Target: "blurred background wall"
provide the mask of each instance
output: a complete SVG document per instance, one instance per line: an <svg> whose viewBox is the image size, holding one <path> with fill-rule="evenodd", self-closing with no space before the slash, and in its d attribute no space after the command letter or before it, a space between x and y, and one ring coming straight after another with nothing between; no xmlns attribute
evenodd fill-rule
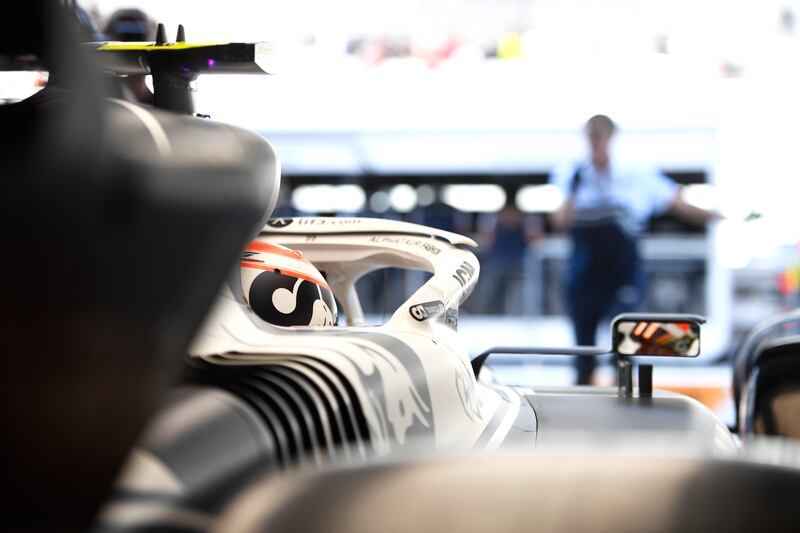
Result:
<svg viewBox="0 0 800 533"><path fill-rule="evenodd" d="M549 172L559 165L569 165L583 156L582 122L595 113L609 114L621 127L615 156L632 163L654 165L685 187L688 200L702 207L717 207L729 220L705 230L691 227L666 217L653 219L642 242L649 279L646 310L696 312L709 316L699 366L721 361L740 334L757 320L798 303L800 162L795 155L800 114L800 38L797 27L800 1L578 0L396 0L196 1L186 2L87 0L80 3L101 26L116 8L137 7L167 26L170 37L181 22L192 41L272 41L277 48L281 74L267 78L230 76L198 79L197 111L259 131L274 144L283 162L286 184L277 214L353 214L406 219L468 234L480 241L481 281L462 313L461 330L474 353L492 344L572 344L561 296L568 240L551 230L545 216L562 201L558 191L547 184ZM362 281L366 309L378 322L421 281L418 273L379 272ZM37 79L2 83L6 101ZM742 221L753 210L763 215L756 221ZM721 369L717 381L724 384L729 376Z"/></svg>

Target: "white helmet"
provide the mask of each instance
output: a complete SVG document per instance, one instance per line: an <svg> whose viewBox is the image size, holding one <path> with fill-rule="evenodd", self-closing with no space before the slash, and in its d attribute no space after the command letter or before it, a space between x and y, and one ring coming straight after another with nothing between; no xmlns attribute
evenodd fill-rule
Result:
<svg viewBox="0 0 800 533"><path fill-rule="evenodd" d="M319 270L306 259L301 252L261 240L255 240L248 245L242 253L241 266L241 275L244 298L249 307L262 319L276 326L326 326L335 325L337 320L337 307L332 291Z"/></svg>

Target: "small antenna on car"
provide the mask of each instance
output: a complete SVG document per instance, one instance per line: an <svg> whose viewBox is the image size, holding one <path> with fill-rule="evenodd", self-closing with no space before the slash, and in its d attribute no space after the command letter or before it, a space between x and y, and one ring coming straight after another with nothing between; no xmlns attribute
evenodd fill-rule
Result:
<svg viewBox="0 0 800 533"><path fill-rule="evenodd" d="M179 23L177 33L176 42L185 42L186 39L184 25L180 24Z"/></svg>
<svg viewBox="0 0 800 533"><path fill-rule="evenodd" d="M167 42L166 33L165 28L163 23L159 23L157 27L156 41L155 44L160 46L161 45L165 45Z"/></svg>

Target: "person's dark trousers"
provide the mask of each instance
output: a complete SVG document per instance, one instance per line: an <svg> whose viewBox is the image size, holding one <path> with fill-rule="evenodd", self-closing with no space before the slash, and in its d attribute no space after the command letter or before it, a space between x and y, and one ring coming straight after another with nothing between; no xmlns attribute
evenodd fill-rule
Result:
<svg viewBox="0 0 800 533"><path fill-rule="evenodd" d="M607 321L621 313L637 311L640 307L641 297L644 291L644 279L640 272L634 285L624 286L620 288L601 286L594 290L586 290L582 294L571 299L570 312L576 344L580 346L594 346L596 342L596 331L601 321ZM597 357L591 356L577 356L574 361L577 374L576 385L590 385L593 372L597 365ZM632 291L636 298L627 297Z"/></svg>
<svg viewBox="0 0 800 533"><path fill-rule="evenodd" d="M578 304L572 304L571 317L576 344L580 346L593 346L596 341L596 331L603 314L604 302L598 300L602 295L594 294L585 294ZM576 356L574 364L577 372L576 385L586 385L590 384L593 372L597 365L597 357L591 356Z"/></svg>
<svg viewBox="0 0 800 533"><path fill-rule="evenodd" d="M639 261L636 241L612 223L583 228L572 228L573 249L567 278L566 291L568 310L573 326L576 343L582 346L594 346L596 342L596 332L599 322L620 313L638 310L644 291L644 277ZM596 357L580 356L575 359L578 386L589 384L596 365Z"/></svg>

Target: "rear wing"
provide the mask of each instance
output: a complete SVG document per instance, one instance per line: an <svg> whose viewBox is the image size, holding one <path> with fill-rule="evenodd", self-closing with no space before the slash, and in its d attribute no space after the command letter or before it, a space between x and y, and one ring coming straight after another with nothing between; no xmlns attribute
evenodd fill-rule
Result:
<svg viewBox="0 0 800 533"><path fill-rule="evenodd" d="M275 70L275 48L267 42L249 43L196 43L186 42L183 26L179 26L176 42L167 42L164 26L159 24L156 42L96 42L84 43L84 48L96 53L95 59L101 71L108 75L119 76L152 75L156 107L186 114L194 114L192 82L201 74L213 73L226 74L273 74Z"/></svg>
<svg viewBox="0 0 800 533"><path fill-rule="evenodd" d="M96 60L102 72L120 76L152 74L165 67L172 70L176 74L182 74L195 79L199 74L216 73L275 74L275 48L269 43L264 42L252 43L193 43L179 42L159 44L152 42L95 42L84 44L85 47L98 52Z"/></svg>

